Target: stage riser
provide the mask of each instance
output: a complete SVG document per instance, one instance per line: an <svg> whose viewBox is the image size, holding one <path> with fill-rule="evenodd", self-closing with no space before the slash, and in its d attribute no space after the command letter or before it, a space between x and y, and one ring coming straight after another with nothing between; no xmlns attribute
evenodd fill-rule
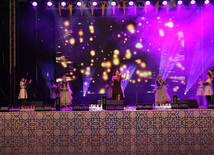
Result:
<svg viewBox="0 0 214 155"><path fill-rule="evenodd" d="M69 112L65 111L53 112L4 112L0 113L0 148L2 154L113 154L132 154L136 155L141 154L204 154L208 155L214 152L213 138L214 136L214 110L170 110L166 111L162 110L146 110L144 111L119 111Z"/></svg>

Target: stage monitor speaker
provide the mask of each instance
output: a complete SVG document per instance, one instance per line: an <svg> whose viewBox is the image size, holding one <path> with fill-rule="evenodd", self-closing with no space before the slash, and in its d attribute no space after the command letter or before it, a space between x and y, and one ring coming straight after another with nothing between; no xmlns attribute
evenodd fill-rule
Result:
<svg viewBox="0 0 214 155"><path fill-rule="evenodd" d="M52 107L50 106L35 106L35 111L52 111Z"/></svg>
<svg viewBox="0 0 214 155"><path fill-rule="evenodd" d="M82 104L78 105L72 105L72 111L89 111L89 105L85 105Z"/></svg>
<svg viewBox="0 0 214 155"><path fill-rule="evenodd" d="M56 97L56 111L60 111L60 97Z"/></svg>
<svg viewBox="0 0 214 155"><path fill-rule="evenodd" d="M172 103L171 105L171 109L188 109L188 105L185 103Z"/></svg>
<svg viewBox="0 0 214 155"><path fill-rule="evenodd" d="M182 104L181 103L187 104L189 108L198 108L199 107L198 103L196 99L178 99L177 102L178 103Z"/></svg>
<svg viewBox="0 0 214 155"><path fill-rule="evenodd" d="M124 110L124 104L123 100L107 100L106 106L106 110Z"/></svg>
<svg viewBox="0 0 214 155"><path fill-rule="evenodd" d="M214 109L214 103L210 103L212 104L208 104L207 108L210 109Z"/></svg>
<svg viewBox="0 0 214 155"><path fill-rule="evenodd" d="M153 104L137 103L135 106L136 106L136 110L152 110L153 108Z"/></svg>
<svg viewBox="0 0 214 155"><path fill-rule="evenodd" d="M1 107L0 108L0 112L9 112L9 107L3 106Z"/></svg>

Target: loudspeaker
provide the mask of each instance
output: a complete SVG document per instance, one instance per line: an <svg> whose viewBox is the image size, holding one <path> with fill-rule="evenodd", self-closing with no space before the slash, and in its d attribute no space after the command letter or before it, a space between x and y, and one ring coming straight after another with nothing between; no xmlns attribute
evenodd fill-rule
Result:
<svg viewBox="0 0 214 155"><path fill-rule="evenodd" d="M102 106L103 110L106 110L107 100L106 96L104 94L102 97Z"/></svg>
<svg viewBox="0 0 214 155"><path fill-rule="evenodd" d="M123 100L107 100L106 106L106 110L123 110L124 108L124 104Z"/></svg>
<svg viewBox="0 0 214 155"><path fill-rule="evenodd" d="M172 103L171 105L171 109L188 109L188 105L184 103Z"/></svg>
<svg viewBox="0 0 214 155"><path fill-rule="evenodd" d="M173 95L173 103L177 103L177 95Z"/></svg>
<svg viewBox="0 0 214 155"><path fill-rule="evenodd" d="M50 106L35 106L35 111L52 111L52 107Z"/></svg>
<svg viewBox="0 0 214 155"><path fill-rule="evenodd" d="M89 111L89 105L72 105L72 111Z"/></svg>
<svg viewBox="0 0 214 155"><path fill-rule="evenodd" d="M0 107L0 112L9 112L9 107L2 107L4 106Z"/></svg>
<svg viewBox="0 0 214 155"><path fill-rule="evenodd" d="M214 109L214 104L208 104L207 108L210 109Z"/></svg>
<svg viewBox="0 0 214 155"><path fill-rule="evenodd" d="M181 103L187 104L189 108L198 108L199 107L198 103L196 99L178 99L177 102L178 103L182 104Z"/></svg>
<svg viewBox="0 0 214 155"><path fill-rule="evenodd" d="M153 104L137 103L135 106L136 106L136 110L152 110L153 108Z"/></svg>
<svg viewBox="0 0 214 155"><path fill-rule="evenodd" d="M212 96L212 102L214 105L214 93ZM213 80L213 82L214 82L214 81ZM213 87L213 89L214 89L214 88Z"/></svg>

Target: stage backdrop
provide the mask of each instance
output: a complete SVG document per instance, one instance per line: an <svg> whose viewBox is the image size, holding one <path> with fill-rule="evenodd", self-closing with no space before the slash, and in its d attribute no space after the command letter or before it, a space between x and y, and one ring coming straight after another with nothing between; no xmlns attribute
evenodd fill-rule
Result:
<svg viewBox="0 0 214 155"><path fill-rule="evenodd" d="M168 91L170 95L177 94L179 98L195 98L195 88L194 84L201 73L205 76L208 68L211 64L213 58L208 57L213 51L208 47L213 46L213 42L211 41L210 34L207 30L214 23L207 20L205 14L213 14L213 11L206 8L182 8L169 10L163 9L158 13L152 6L146 14L144 9L135 14L133 10L128 10L125 14L118 12L114 15L110 14L105 16L99 17L91 16L89 13L84 16L62 17L56 17L57 33L56 75L59 82L63 75L67 75L69 81L74 94L74 101L79 104L85 98L95 95L105 93L105 86L111 78L114 70L118 69L122 72L128 68L131 67L128 71L128 78L122 82L122 86L125 93L125 98L126 104L145 103L154 103L154 84L159 73L167 82Z"/></svg>

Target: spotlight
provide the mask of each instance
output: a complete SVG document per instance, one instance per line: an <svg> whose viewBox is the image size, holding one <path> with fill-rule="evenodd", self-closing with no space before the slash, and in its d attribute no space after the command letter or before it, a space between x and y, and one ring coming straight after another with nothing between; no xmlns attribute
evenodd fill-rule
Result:
<svg viewBox="0 0 214 155"><path fill-rule="evenodd" d="M133 1L129 1L129 5L131 6L135 4L134 3Z"/></svg>
<svg viewBox="0 0 214 155"><path fill-rule="evenodd" d="M146 1L145 5L146 3L146 5L150 5L150 1Z"/></svg>
<svg viewBox="0 0 214 155"><path fill-rule="evenodd" d="M66 6L66 2L64 1L62 1L61 4L61 6L65 7Z"/></svg>
<svg viewBox="0 0 214 155"><path fill-rule="evenodd" d="M81 6L83 4L80 2L81 1L77 2L77 6Z"/></svg>
<svg viewBox="0 0 214 155"><path fill-rule="evenodd" d="M204 2L205 4L209 4L210 1L209 0L205 0Z"/></svg>
<svg viewBox="0 0 214 155"><path fill-rule="evenodd" d="M167 5L167 1L166 0L162 2L163 5Z"/></svg>
<svg viewBox="0 0 214 155"><path fill-rule="evenodd" d="M35 8L37 5L38 5L36 1L33 1L32 4Z"/></svg>
<svg viewBox="0 0 214 155"><path fill-rule="evenodd" d="M192 0L189 2L193 5L196 3L195 0Z"/></svg>
<svg viewBox="0 0 214 155"><path fill-rule="evenodd" d="M93 2L92 3L93 6L97 6L97 2L95 1Z"/></svg>
<svg viewBox="0 0 214 155"><path fill-rule="evenodd" d="M116 4L115 0L114 2L113 0L111 3L112 6L115 6Z"/></svg>
<svg viewBox="0 0 214 155"><path fill-rule="evenodd" d="M178 3L180 5L183 3L182 0L179 0Z"/></svg>
<svg viewBox="0 0 214 155"><path fill-rule="evenodd" d="M53 4L51 1L48 1L47 4L47 6L51 7Z"/></svg>

